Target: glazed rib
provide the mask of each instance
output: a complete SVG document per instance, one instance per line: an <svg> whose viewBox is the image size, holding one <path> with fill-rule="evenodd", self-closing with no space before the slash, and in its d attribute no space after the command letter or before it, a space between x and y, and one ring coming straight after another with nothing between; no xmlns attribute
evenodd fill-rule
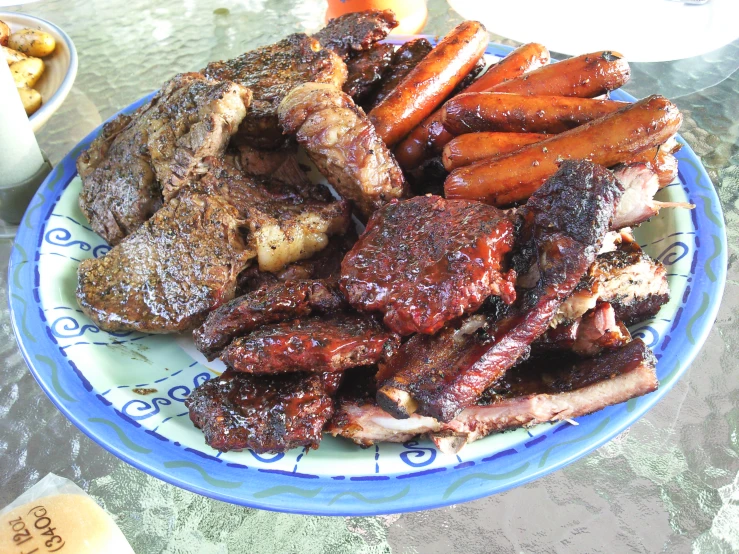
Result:
<svg viewBox="0 0 739 554"><path fill-rule="evenodd" d="M283 281L270 286L266 286L228 302L209 314L203 325L194 331L193 336L197 348L210 360L215 359L220 351L227 346L235 336L243 335L263 325L307 316L315 311L322 313L336 311L345 306L346 302L335 284L318 280Z"/></svg>
<svg viewBox="0 0 739 554"><path fill-rule="evenodd" d="M396 417L406 417L414 412L447 422L471 405L523 355L528 352L530 344L546 330L563 300L570 295L595 258L611 222L622 188L605 168L586 161L565 161L558 172L543 185L529 200L523 214L523 227L530 229L536 250L539 278L536 287L525 292L517 301L511 315L493 323L485 333L476 332L457 336L452 328L432 337L417 335L410 339L388 363L385 374L391 376L383 382L377 397L381 407ZM431 364L422 363L426 359L432 360Z"/></svg>
<svg viewBox="0 0 739 554"><path fill-rule="evenodd" d="M455 419L445 424L434 419L416 414L405 420L397 420L382 410L372 398L372 383L366 379L361 388L342 388L337 399L336 413L325 430L333 435L345 437L365 447L378 442L404 442L419 434L428 433L443 452L455 452L465 445L495 432L578 417L656 390L658 386L655 370L656 360L649 349L639 338L619 348L606 351L596 358L578 360L568 356L532 359L509 370L500 382L487 391L477 404L462 411Z"/></svg>
<svg viewBox="0 0 739 554"><path fill-rule="evenodd" d="M337 314L320 317L316 316L260 327L244 337L237 337L221 354L221 359L230 367L238 371L256 374L265 374L300 371L315 372L327 372L340 371L353 367L373 364L385 356L390 356L400 343L398 337L367 316L356 314Z"/></svg>

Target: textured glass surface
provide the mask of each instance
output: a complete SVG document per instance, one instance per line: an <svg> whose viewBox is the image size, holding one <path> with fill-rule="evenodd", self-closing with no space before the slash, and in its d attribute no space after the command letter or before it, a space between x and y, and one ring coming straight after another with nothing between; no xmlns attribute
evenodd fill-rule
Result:
<svg viewBox="0 0 739 554"><path fill-rule="evenodd" d="M232 506L177 489L124 464L83 435L54 408L33 380L16 348L5 301L0 309L0 506L6 504L50 471L71 478L95 497L115 518L136 551L203 554L233 552L369 553L516 552L610 552L614 551L739 552L739 371L737 367L739 305L737 259L739 240L739 112L738 42L703 57L671 63L634 64L632 84L625 89L638 97L657 92L673 97L686 117L682 133L704 163L720 194L728 225L729 271L726 293L713 332L690 370L661 403L629 430L589 456L543 479L503 494L462 505L413 514L367 518L324 518L278 514ZM48 1L26 5L25 10L62 26L75 42L80 59L76 83L66 102L38 135L40 144L54 164L107 117L152 90L176 72L198 69L210 60L230 57L293 32L318 29L326 3L317 0L125 1L94 0L87 2ZM426 34L443 34L461 20L442 0L430 0ZM0 240L0 297L7 296L7 262L12 244ZM690 29L675 31L675 40L690 40Z"/></svg>

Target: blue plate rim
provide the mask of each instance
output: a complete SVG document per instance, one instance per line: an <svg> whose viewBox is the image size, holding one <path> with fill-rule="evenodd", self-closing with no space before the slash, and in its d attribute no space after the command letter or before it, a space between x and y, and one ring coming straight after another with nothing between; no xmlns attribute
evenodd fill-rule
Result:
<svg viewBox="0 0 739 554"><path fill-rule="evenodd" d="M348 516L375 515L431 509L485 497L529 482L558 469L595 450L631 425L659 401L687 369L707 337L717 313L725 284L727 247L725 229L720 203L712 184L700 161L685 142L679 156L687 165L680 173L690 175L704 193L695 212L702 207L705 215L694 213L694 219L714 231L718 244L706 262L716 271L710 285L703 275L701 291L708 302L692 330L693 345L657 392L642 398L627 414L610 421L624 409L623 405L614 406L591 416L580 417L578 427L563 423L528 441L518 450L499 452L485 458L413 473L371 476L364 478L329 477L252 471L244 479L269 485L260 496L231 493L231 488L212 483L230 483L222 477L233 478L234 468L224 471L226 462L196 451L189 452L188 465L176 467L163 465L185 454L163 448L162 441L167 439L145 430L133 431L138 447L149 450L152 456L144 460L113 430L93 426L83 417L102 412L89 408L100 404L77 406L64 397L49 376L48 361L39 362L39 351L29 342L27 325L37 325L43 337L43 316L29 323L26 319L26 300L34 300L16 284L21 275L32 282L36 279L25 251L31 252L44 233L45 223L64 189L76 174L74 164L77 154L101 131L100 126L73 148L42 185L23 218L11 255L8 272L8 291L12 324L20 350L36 381L61 412L92 440L124 461L162 480L201 495L249 507L299 514ZM376 494L398 490L387 485L401 479L423 485L419 494L409 496L410 484L394 494L380 498ZM67 386L85 392L85 384L68 370L60 375L58 366L53 374ZM579 435L585 429L594 436L549 443L541 437ZM491 44L486 53L499 56L511 51L510 47ZM529 470L532 461L539 455L550 462ZM131 111L148 100L149 94L121 111ZM33 227L34 215L45 212L47 219L39 220L40 230ZM518 453L515 470L508 465L507 456ZM634 101L633 97L619 91L620 99ZM440 485L446 485L447 494L436 495ZM397 38L389 42L398 43L414 36ZM479 485L473 489L466 484L477 481ZM54 339L49 335L51 352ZM140 425L129 419L133 428ZM47 190L52 193L48 198L43 195ZM709 215L709 207L713 212L713 222ZM196 473L180 471L183 467ZM554 453L556 447L568 445ZM310 484L321 484L318 490Z"/></svg>

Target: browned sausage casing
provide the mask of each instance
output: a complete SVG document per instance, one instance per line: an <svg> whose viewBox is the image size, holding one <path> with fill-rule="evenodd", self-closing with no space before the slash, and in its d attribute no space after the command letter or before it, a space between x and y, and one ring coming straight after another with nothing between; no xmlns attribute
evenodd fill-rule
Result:
<svg viewBox="0 0 739 554"><path fill-rule="evenodd" d="M566 159L587 159L608 167L628 160L643 151L661 144L677 132L682 121L682 116L676 106L662 96L651 96L610 115L537 143L526 146L517 151L490 161L484 161L454 170L445 180L445 193L447 198L463 198L474 199L502 206L525 200L551 176L557 171L559 161Z"/></svg>
<svg viewBox="0 0 739 554"><path fill-rule="evenodd" d="M513 79L528 72L548 64L550 60L550 54L546 47L537 43L528 43L514 50L503 59L490 67L487 71L467 88L464 92L483 92L506 81Z"/></svg>
<svg viewBox="0 0 739 554"><path fill-rule="evenodd" d="M441 112L437 111L425 120L408 135L395 149L395 155L398 162L404 169L413 169L417 167L434 153L439 153L446 144L452 139L453 135L446 130L441 122ZM479 91L484 90L479 83L483 81L485 87L492 87L545 65L549 62L549 53L543 45L531 43L522 46L512 52L502 60L491 66L481 78L471 84L465 91Z"/></svg>
<svg viewBox="0 0 739 554"><path fill-rule="evenodd" d="M447 171L472 164L476 162L509 153L531 144L547 139L549 135L534 133L484 132L461 135L453 139L444 147L442 155L442 162Z"/></svg>
<svg viewBox="0 0 739 554"><path fill-rule="evenodd" d="M465 93L449 100L442 109L442 123L447 130L454 135L469 133L498 131L505 132L547 133L551 134L563 132L617 111L624 107L626 103L609 100L599 100L560 96L530 96L504 93L482 92L480 93Z"/></svg>
<svg viewBox="0 0 739 554"><path fill-rule="evenodd" d="M369 117L383 141L389 146L396 144L435 109L467 74L481 56L488 42L488 35L483 25L474 21L466 21L456 27L402 80L400 84L369 113Z"/></svg>
<svg viewBox="0 0 739 554"><path fill-rule="evenodd" d="M519 94L553 96L576 96L586 98L591 98L619 88L630 79L630 66L621 54L613 51L601 51L572 58L542 67L532 72L508 81L489 89L492 92L505 92Z"/></svg>

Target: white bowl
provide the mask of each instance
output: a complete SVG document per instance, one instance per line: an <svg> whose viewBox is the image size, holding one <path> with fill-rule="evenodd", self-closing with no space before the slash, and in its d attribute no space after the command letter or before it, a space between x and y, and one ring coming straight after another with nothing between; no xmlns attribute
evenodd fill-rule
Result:
<svg viewBox="0 0 739 554"><path fill-rule="evenodd" d="M42 107L29 117L34 132L39 130L62 104L71 89L76 76L78 65L77 53L74 44L68 35L55 25L43 19L25 14L0 11L0 20L4 21L10 28L12 33L24 28L41 30L53 36L56 42L56 49L52 54L44 58L45 70L43 75L34 87L42 95Z"/></svg>

